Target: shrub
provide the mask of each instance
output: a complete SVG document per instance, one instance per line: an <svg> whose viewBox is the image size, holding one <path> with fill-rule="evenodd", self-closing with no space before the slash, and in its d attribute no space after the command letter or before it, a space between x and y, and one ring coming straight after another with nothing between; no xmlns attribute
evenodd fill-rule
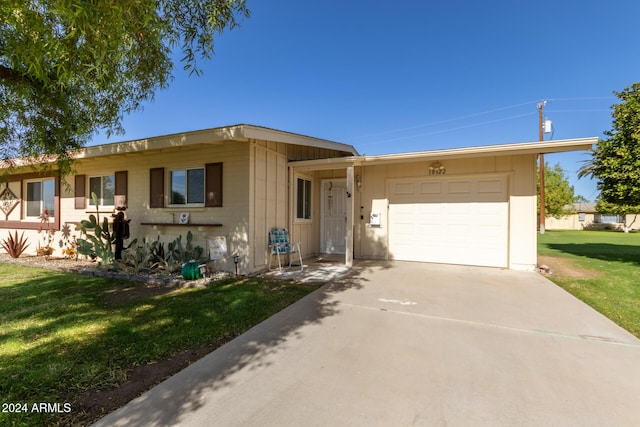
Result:
<svg viewBox="0 0 640 427"><path fill-rule="evenodd" d="M81 232L86 237L77 240L78 246L77 250L79 254L87 255L92 258L99 257L105 265L115 265L114 260L114 256L112 246L115 240L115 236L111 233L108 218L104 218L102 224L100 223L99 208L98 200L96 194L92 192L91 194L93 202L96 207L96 215L91 214L88 220L81 220ZM93 232L93 235L89 234L89 230Z"/></svg>
<svg viewBox="0 0 640 427"><path fill-rule="evenodd" d="M123 270L130 271L137 274L141 272L160 272L175 273L179 271L184 263L194 260L199 262L204 261L203 254L205 253L203 248L192 243L193 235L190 230L186 236L186 242L183 246L182 239L182 235L178 236L174 241L168 243L168 250L165 251L164 244L159 241L159 236L157 240L150 241L143 239L141 245L135 238L123 252L123 257L119 264Z"/></svg>
<svg viewBox="0 0 640 427"><path fill-rule="evenodd" d="M7 252L10 256L14 258L18 258L26 249L29 245L26 238L24 238L24 231L18 239L17 231L15 231L15 235L13 236L9 233L8 238L3 240L0 244Z"/></svg>
<svg viewBox="0 0 640 427"><path fill-rule="evenodd" d="M164 255L164 246L159 240L149 241L143 238L142 244L138 244L135 238L123 252L122 260L120 260L120 267L127 271L137 274L144 271L160 271L168 269L168 265Z"/></svg>

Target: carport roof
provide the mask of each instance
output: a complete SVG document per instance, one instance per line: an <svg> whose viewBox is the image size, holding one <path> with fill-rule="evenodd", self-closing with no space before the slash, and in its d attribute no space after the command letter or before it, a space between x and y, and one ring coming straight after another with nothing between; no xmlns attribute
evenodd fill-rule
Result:
<svg viewBox="0 0 640 427"><path fill-rule="evenodd" d="M497 156L529 154L543 154L574 151L589 150L599 141L597 137L584 138L507 144L446 149L426 151L379 155L369 156L365 155L290 162L290 165L299 170L307 170L330 169L351 166L361 166L379 164L385 164L409 162L424 160L437 160Z"/></svg>

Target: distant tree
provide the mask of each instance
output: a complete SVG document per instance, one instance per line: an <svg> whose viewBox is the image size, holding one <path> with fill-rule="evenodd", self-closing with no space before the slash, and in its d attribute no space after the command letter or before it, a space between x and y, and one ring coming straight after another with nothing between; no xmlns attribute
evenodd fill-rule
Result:
<svg viewBox="0 0 640 427"><path fill-rule="evenodd" d="M124 114L139 109L145 101L153 100L156 90L168 87L172 77L173 63L171 56L175 48L180 48L185 69L197 75L201 72L196 60L210 58L214 50L214 35L237 26L240 18L250 16L244 0L105 0L95 1L73 0L66 1L52 0L27 1L23 0L5 0L0 3L0 155L5 161L18 157L37 158L42 155L55 155L62 174L68 172L70 167L69 151L82 147L98 129L107 129L107 133L123 133L122 120Z"/></svg>
<svg viewBox="0 0 640 427"><path fill-rule="evenodd" d="M570 184L560 164L551 167L545 161L545 215L550 217L561 218L576 212L573 208L573 204L576 200L574 193L574 188ZM538 203L537 207L538 215L540 212L540 192L539 167L538 170Z"/></svg>
<svg viewBox="0 0 640 427"><path fill-rule="evenodd" d="M590 200L581 195L576 195L574 199L574 203L590 203Z"/></svg>
<svg viewBox="0 0 640 427"><path fill-rule="evenodd" d="M597 184L600 194L596 207L599 212L622 215L625 217L625 229L627 233L630 225L627 220L631 218L631 214L640 213L640 82L614 94L623 101L612 106L612 114L613 120L612 129L603 133L608 137L599 141L596 147L592 152L592 157L579 171L578 177L591 176L598 180Z"/></svg>

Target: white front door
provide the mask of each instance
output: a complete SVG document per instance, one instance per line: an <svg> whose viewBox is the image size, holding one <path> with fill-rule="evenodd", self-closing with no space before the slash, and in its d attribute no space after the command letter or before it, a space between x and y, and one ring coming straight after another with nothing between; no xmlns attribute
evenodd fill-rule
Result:
<svg viewBox="0 0 640 427"><path fill-rule="evenodd" d="M347 208L347 202L346 179L322 180L321 209L321 253L345 254L346 236Z"/></svg>

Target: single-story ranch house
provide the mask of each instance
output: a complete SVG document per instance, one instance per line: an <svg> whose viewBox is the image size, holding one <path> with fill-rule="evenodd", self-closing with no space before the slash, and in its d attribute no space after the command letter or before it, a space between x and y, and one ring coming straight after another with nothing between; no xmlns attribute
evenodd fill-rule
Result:
<svg viewBox="0 0 640 427"><path fill-rule="evenodd" d="M623 215L600 213L596 211L596 203L575 203L572 205L565 206L565 208L571 208L575 213L564 216L560 218L547 217L545 223L546 230L624 230L625 222L625 216ZM636 215L628 215L627 221L631 224L636 224L637 227Z"/></svg>
<svg viewBox="0 0 640 427"><path fill-rule="evenodd" d="M350 266L353 258L403 260L487 266L531 270L536 266L536 166L538 154L590 149L596 138L523 143L371 156L359 155L353 146L252 125L237 125L88 147L76 153L75 175L61 179L53 174L40 174L27 167L12 169L0 185L0 239L6 239L11 230L25 231L32 254L42 239L40 215L45 207L50 211L52 228L59 230L68 224L78 238L77 224L95 210L90 192L98 194L101 215L109 216L118 208L125 207L132 237L169 241L192 230L195 244L206 248L210 237L225 235L229 254L238 253L241 274L266 270L270 257L267 235L271 227L289 228L292 242L301 241L303 257L326 253L344 254L345 263ZM233 260L218 261L217 267L233 271ZM54 245L57 251L61 235L57 233Z"/></svg>

